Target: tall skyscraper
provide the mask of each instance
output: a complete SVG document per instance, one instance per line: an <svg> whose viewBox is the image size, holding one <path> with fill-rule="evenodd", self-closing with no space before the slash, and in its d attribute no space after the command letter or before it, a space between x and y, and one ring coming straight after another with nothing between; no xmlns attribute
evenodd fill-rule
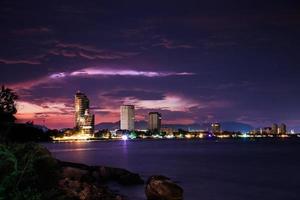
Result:
<svg viewBox="0 0 300 200"><path fill-rule="evenodd" d="M89 112L89 100L87 96L79 91L75 94L75 127L79 130L83 132L83 133L92 134L94 130L94 115Z"/></svg>
<svg viewBox="0 0 300 200"><path fill-rule="evenodd" d="M160 131L161 127L161 120L162 118L160 113L156 112L150 112L149 114L148 127L150 131Z"/></svg>
<svg viewBox="0 0 300 200"><path fill-rule="evenodd" d="M278 126L275 122L272 126L271 131L272 134L277 134L278 132Z"/></svg>
<svg viewBox="0 0 300 200"><path fill-rule="evenodd" d="M221 127L220 123L212 123L211 126L212 133L216 133L216 134L221 132Z"/></svg>
<svg viewBox="0 0 300 200"><path fill-rule="evenodd" d="M278 133L281 134L286 134L287 133L287 129L285 124L283 123L282 122L278 128Z"/></svg>
<svg viewBox="0 0 300 200"><path fill-rule="evenodd" d="M135 105L122 105L120 108L120 129L123 130L134 130L135 113L134 106Z"/></svg>
<svg viewBox="0 0 300 200"><path fill-rule="evenodd" d="M89 109L89 100L85 94L80 92L81 91L77 91L77 93L75 95L75 126L76 128L80 128L81 124L83 124L83 117L85 113L86 109Z"/></svg>

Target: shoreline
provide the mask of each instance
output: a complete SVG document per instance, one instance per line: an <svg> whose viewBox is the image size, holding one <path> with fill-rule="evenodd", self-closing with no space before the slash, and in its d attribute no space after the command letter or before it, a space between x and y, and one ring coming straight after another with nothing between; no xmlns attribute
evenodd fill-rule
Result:
<svg viewBox="0 0 300 200"><path fill-rule="evenodd" d="M58 140L54 139L48 142L56 143L73 142L97 142L104 141L102 142L115 141L125 141L123 142L130 141L162 141L167 140L165 141L174 140L184 140L191 141L195 140L204 141L213 141L232 140L237 140L235 141L244 140L295 140L300 139L300 135L290 135L286 136L282 136L272 137L267 136L263 137L228 137L224 138L220 137L204 138L143 138L127 139L125 140L121 138L113 138L109 139L103 138L97 138L77 139L60 139Z"/></svg>

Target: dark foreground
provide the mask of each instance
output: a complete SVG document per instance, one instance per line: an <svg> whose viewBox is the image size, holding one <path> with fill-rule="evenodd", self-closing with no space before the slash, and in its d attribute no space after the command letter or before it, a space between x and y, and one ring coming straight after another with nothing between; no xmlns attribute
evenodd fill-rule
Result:
<svg viewBox="0 0 300 200"><path fill-rule="evenodd" d="M71 200L95 200L99 199L106 200L122 200L126 198L110 190L107 186L107 182L112 181L122 185L134 185L143 184L144 182L138 174L132 173L124 169L100 166L90 166L82 164L67 162L55 159L47 149L35 143L26 143L24 144L11 143L7 144L0 144L0 200L46 200L50 199Z"/></svg>
<svg viewBox="0 0 300 200"><path fill-rule="evenodd" d="M192 140L151 140L129 141L110 141L79 143L48 143L44 145L53 153L56 158L66 161L84 163L90 165L103 165L124 168L140 174L145 181L150 175L157 174L165 175L178 182L184 189L184 196L186 200L217 200L221 199L226 200L298 200L300 196L299 187L300 189L300 158L299 154L300 150L300 144L299 140L281 139L264 139L262 140L224 140L214 141ZM131 199L145 199L144 189L144 185L129 187L121 187L117 184L112 183L112 187L119 190L120 193L126 195Z"/></svg>

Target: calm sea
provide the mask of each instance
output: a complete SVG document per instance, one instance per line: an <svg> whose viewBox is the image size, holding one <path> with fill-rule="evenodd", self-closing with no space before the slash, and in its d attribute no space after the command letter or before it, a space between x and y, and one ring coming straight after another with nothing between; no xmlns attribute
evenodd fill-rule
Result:
<svg viewBox="0 0 300 200"><path fill-rule="evenodd" d="M169 177L183 187L185 200L300 200L300 140L290 140L292 139L278 140L273 139L271 140L222 140L216 141L194 140L146 140L124 141L105 141L65 143L50 143L44 144L53 154L57 158L62 160L83 163L90 165L101 165L125 168L133 172L139 173L145 179L151 175L164 175ZM133 200L138 200L145 199L143 186L127 187L122 187L112 184L111 187Z"/></svg>

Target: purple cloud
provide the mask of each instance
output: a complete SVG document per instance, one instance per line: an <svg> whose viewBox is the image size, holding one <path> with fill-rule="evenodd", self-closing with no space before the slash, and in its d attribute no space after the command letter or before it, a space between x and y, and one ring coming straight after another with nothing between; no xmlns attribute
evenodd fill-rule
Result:
<svg viewBox="0 0 300 200"><path fill-rule="evenodd" d="M109 50L105 49L101 49L88 45L79 44L73 43L69 43L57 42L54 48L50 49L49 53L53 55L67 57L79 57L90 60L98 59L109 60L120 59L132 56L138 55L140 53L138 52L125 52Z"/></svg>
<svg viewBox="0 0 300 200"><path fill-rule="evenodd" d="M176 49L181 48L186 49L195 48L191 45L187 44L178 44L175 42L169 39L163 38L161 38L159 43L154 44L151 46L159 46L163 47L167 49Z"/></svg>
<svg viewBox="0 0 300 200"><path fill-rule="evenodd" d="M30 28L20 29L12 31L14 34L19 35L30 35L37 34L46 33L50 33L52 30L47 27L33 27L35 28Z"/></svg>
<svg viewBox="0 0 300 200"><path fill-rule="evenodd" d="M32 59L7 59L0 58L0 63L11 65L9 64L23 64L38 65L42 63L38 60Z"/></svg>
<svg viewBox="0 0 300 200"><path fill-rule="evenodd" d="M129 70L119 69L113 69L91 68L86 68L84 69L70 73L71 76L136 76L153 77L157 77L176 76L183 76L194 75L194 73L186 72L169 72L149 71L142 71L127 69Z"/></svg>

